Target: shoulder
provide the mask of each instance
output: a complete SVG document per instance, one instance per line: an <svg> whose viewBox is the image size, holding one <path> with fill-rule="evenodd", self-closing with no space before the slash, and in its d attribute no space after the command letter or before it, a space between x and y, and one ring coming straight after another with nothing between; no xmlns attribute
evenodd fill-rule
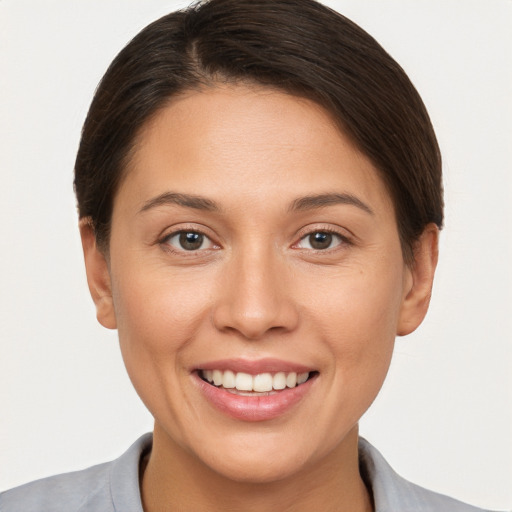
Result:
<svg viewBox="0 0 512 512"><path fill-rule="evenodd" d="M425 489L406 480L397 474L385 460L378 450L365 440L360 438L359 447L361 471L368 484L372 488L376 512L408 512L412 510L416 512L438 512L442 511L457 512L490 512L464 503L444 495Z"/></svg>
<svg viewBox="0 0 512 512"><path fill-rule="evenodd" d="M130 512L142 512L138 479L138 467L141 454L151 445L151 435L145 435L138 440L120 457L114 461L97 465L84 470L54 476L35 481L4 492L0 494L0 511L5 512L74 512L112 512L119 510Z"/></svg>
<svg viewBox="0 0 512 512"><path fill-rule="evenodd" d="M13 512L22 510L26 512L37 512L51 510L55 512L73 511L79 511L83 503L95 497L101 499L108 489L108 482L111 463L106 463L81 471L73 472L42 479L20 486L0 494L0 511L5 512Z"/></svg>

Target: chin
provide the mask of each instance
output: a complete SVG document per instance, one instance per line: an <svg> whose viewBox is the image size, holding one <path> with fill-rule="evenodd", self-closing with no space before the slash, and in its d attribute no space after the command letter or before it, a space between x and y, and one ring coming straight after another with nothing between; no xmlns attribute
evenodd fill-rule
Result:
<svg viewBox="0 0 512 512"><path fill-rule="evenodd" d="M243 433L227 432L216 442L200 445L195 453L202 464L223 477L236 482L251 484L267 484L284 480L296 476L305 471L314 471L315 466L329 459L333 455L337 458L339 449L343 447L350 436L337 436L330 439L328 435L315 434L310 432L298 436L297 427L291 427L279 432L271 432L270 428L264 433L247 432ZM354 431L357 439L357 427Z"/></svg>
<svg viewBox="0 0 512 512"><path fill-rule="evenodd" d="M270 456L265 450L262 457L262 453L248 453L241 457L239 454L234 453L220 461L217 453L217 460L213 461L208 465L218 474L232 481L250 484L270 484L274 482L285 480L299 473L308 465L306 460L297 454L283 454L282 451L275 451Z"/></svg>

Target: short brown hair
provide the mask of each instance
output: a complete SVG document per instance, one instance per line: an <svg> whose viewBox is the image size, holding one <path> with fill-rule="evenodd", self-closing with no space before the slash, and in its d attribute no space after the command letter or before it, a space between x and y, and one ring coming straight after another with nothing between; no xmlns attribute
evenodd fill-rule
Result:
<svg viewBox="0 0 512 512"><path fill-rule="evenodd" d="M443 200L440 151L427 111L419 95L403 70L369 34L340 14L313 0L210 0L167 15L147 26L117 55L99 84L84 125L75 166L75 187L80 218L90 217L99 246L107 249L114 198L137 135L143 124L178 93L222 82L252 82L311 99L321 105L334 117L341 129L375 165L387 187L394 204L397 223L405 260L411 262L413 245L427 224L432 222L441 227L443 220Z"/></svg>

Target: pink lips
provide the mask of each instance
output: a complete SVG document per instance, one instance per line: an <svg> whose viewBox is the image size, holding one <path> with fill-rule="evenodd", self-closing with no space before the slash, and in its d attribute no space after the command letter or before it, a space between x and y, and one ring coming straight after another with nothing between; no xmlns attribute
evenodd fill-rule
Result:
<svg viewBox="0 0 512 512"><path fill-rule="evenodd" d="M251 422L266 421L280 417L301 401L309 392L316 379L316 374L306 382L293 388L288 388L266 395L244 396L233 393L205 382L200 376L198 370L230 370L236 373L242 372L254 375L262 373L289 372L301 373L315 371L303 365L268 358L255 361L240 359L221 360L204 363L192 374L199 389L208 402L221 412L235 419Z"/></svg>
<svg viewBox="0 0 512 512"><path fill-rule="evenodd" d="M277 372L294 372L299 373L313 371L312 368L299 364L294 363L271 358L267 358L258 360L238 359L229 359L205 362L197 367L203 370L230 370L234 372L244 372L254 375L268 372L272 373Z"/></svg>

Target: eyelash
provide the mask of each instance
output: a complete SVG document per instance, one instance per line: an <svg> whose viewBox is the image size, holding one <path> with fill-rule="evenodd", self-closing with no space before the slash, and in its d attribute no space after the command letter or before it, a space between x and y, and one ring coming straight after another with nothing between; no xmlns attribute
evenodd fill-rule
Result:
<svg viewBox="0 0 512 512"><path fill-rule="evenodd" d="M205 250L215 250L221 247L213 241L210 236L209 236L201 230L196 227L190 228L185 227L164 235L156 242L167 251L176 254L185 255L189 257L197 256ZM211 247L205 248L190 249L188 250L182 247L180 248L174 246L169 242L174 238L182 235L198 235L202 237L201 244L208 243L212 246Z"/></svg>
<svg viewBox="0 0 512 512"><path fill-rule="evenodd" d="M312 251L316 253L325 253L334 251L338 250L342 246L352 245L352 242L350 238L336 230L329 227L317 227L314 229L310 229L306 231L301 232L299 240L291 247L298 250L302 249ZM304 248L299 247L299 244L310 237L316 234L327 234L337 238L339 242L333 247L328 247L324 249L315 249L314 247Z"/></svg>
<svg viewBox="0 0 512 512"><path fill-rule="evenodd" d="M164 235L158 242L164 249L170 252L191 257L197 256L205 251L209 251L219 249L219 245L212 241L211 237L199 229L195 227L188 229L186 227ZM341 246L352 245L350 238L336 230L329 227L316 227L316 229L303 230L298 241L292 245L292 249L311 251L315 253L328 253L338 250ZM310 247L300 247L300 245L310 237L318 234L326 234L338 239L338 243L334 247L330 247L333 240L329 239L329 247L323 248L316 248L311 246L311 242L309 242ZM196 248L186 249L182 246L180 249L169 242L174 238L183 235L199 235L201 237L201 245ZM210 244L210 247L202 248L202 246L205 242Z"/></svg>

